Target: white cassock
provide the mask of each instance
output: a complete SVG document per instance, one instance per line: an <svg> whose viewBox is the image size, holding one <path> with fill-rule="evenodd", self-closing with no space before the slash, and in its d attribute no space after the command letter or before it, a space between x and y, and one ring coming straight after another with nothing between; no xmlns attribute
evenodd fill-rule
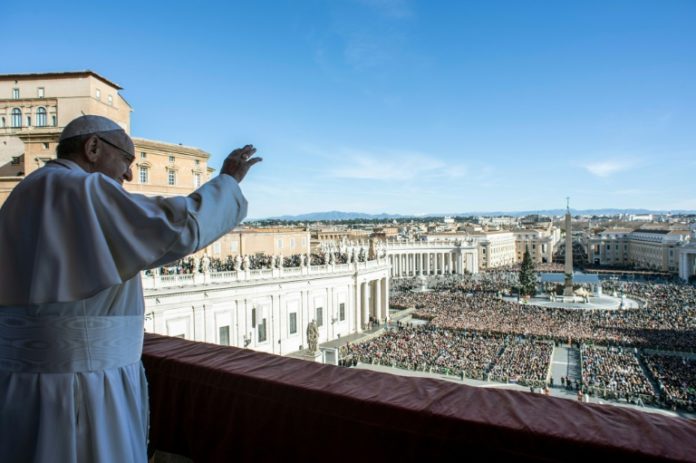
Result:
<svg viewBox="0 0 696 463"><path fill-rule="evenodd" d="M148 403L146 377L140 361L143 339L144 303L140 271L177 260L211 243L244 219L247 204L235 179L227 175L217 176L187 197L150 197L126 192L118 183L100 173L88 174L72 161L59 159L32 173L16 187L0 211L0 413L0 462L145 462L148 426Z"/></svg>

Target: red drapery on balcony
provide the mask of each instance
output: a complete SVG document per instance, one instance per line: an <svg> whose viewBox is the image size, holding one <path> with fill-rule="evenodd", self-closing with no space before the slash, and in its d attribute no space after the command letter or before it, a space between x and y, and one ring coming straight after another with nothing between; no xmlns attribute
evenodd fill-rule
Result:
<svg viewBox="0 0 696 463"><path fill-rule="evenodd" d="M153 448L190 457L197 462L220 461L416 461L461 460L558 461L613 461L696 460L696 423L617 407L588 404L523 392L478 388L432 379L410 378L363 370L342 368L240 349L147 334L143 358L150 386L151 420L150 441Z"/></svg>

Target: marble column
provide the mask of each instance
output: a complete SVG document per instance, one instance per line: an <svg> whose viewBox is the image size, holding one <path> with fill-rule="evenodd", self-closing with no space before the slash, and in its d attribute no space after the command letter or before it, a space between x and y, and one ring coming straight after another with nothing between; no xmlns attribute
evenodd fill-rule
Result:
<svg viewBox="0 0 696 463"><path fill-rule="evenodd" d="M385 322L389 320L389 278L382 278L382 298L383 296L382 305L382 318Z"/></svg>
<svg viewBox="0 0 696 463"><path fill-rule="evenodd" d="M369 283L365 281L362 285L362 323L363 329L366 329L369 318L369 308L370 303L369 298Z"/></svg>
<svg viewBox="0 0 696 463"><path fill-rule="evenodd" d="M382 313L381 304L382 306L381 284L381 280L379 279L373 281L374 287L375 285L374 310L375 317L380 323L382 319L381 311Z"/></svg>

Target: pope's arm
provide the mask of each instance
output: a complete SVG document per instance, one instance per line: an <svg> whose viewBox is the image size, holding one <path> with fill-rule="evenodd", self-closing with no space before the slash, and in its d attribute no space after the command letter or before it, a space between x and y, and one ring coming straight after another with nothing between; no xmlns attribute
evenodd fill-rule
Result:
<svg viewBox="0 0 696 463"><path fill-rule="evenodd" d="M205 247L238 225L247 214L247 203L236 179L229 175L221 174L212 179L188 196L168 197L150 197L126 192L120 185L104 175L98 174L91 176L95 183L92 196L102 233L94 233L98 237L103 235L118 273L123 281L129 279L142 270L159 266L174 261Z"/></svg>
<svg viewBox="0 0 696 463"><path fill-rule="evenodd" d="M186 216L181 232L171 243L165 253L146 268L154 268L178 260L207 246L241 223L247 214L247 201L243 195L237 181L229 175L221 174L204 185L186 198Z"/></svg>

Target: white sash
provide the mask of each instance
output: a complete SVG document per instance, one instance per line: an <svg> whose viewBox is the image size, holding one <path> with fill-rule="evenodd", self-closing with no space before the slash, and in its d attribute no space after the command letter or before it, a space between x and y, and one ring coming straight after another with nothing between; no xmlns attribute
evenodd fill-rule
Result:
<svg viewBox="0 0 696 463"><path fill-rule="evenodd" d="M0 309L0 371L35 373L68 373L94 371L125 366L139 361L142 353L144 326L143 316L29 316L13 314L3 314Z"/></svg>

